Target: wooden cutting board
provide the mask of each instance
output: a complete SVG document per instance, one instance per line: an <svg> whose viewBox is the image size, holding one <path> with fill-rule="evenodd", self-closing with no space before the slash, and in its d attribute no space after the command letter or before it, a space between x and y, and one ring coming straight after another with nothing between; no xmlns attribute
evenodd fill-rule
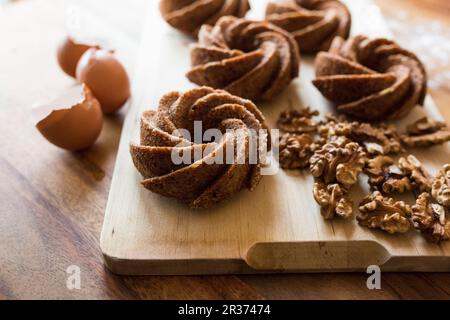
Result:
<svg viewBox="0 0 450 320"><path fill-rule="evenodd" d="M390 235L358 226L355 220L324 221L312 196L312 178L308 172L278 171L276 175L266 176L254 192L244 191L229 201L210 211L197 211L191 210L173 200L152 193L141 186L141 178L133 165L129 152L129 142L138 141L140 113L147 109L156 109L160 97L166 92L176 90L181 91L194 87L184 76L189 67L189 39L168 27L160 17L157 8L157 1L149 1L149 14L144 31L133 81L133 96L123 129L100 242L106 265L115 273L135 275L152 274L208 274L231 273L353 271L365 270L370 265L379 265L385 271L450 271L450 242L430 245L414 230L402 235ZM272 126L281 111L290 106L311 106L323 113L333 110L311 83L314 73L312 57L302 57L301 74L281 95L269 103L258 105ZM351 11L353 19L352 34L365 34L369 36L391 36L377 6L369 0L345 1ZM414 153L433 174L450 158L449 144L422 151L414 149ZM427 96L425 108L416 108L399 126L417 119L425 114L436 119L442 119L431 98ZM352 194L356 206L365 194L369 193L366 176L362 175ZM251 19L262 19L266 1L252 1L252 11L248 14Z"/></svg>

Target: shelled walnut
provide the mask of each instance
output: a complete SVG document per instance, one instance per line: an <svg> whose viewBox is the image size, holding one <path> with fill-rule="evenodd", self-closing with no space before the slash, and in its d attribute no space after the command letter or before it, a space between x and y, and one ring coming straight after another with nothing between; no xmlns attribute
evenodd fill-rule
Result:
<svg viewBox="0 0 450 320"><path fill-rule="evenodd" d="M343 136L332 140L324 145L314 153L310 160L310 170L313 176L327 184L338 182L345 188L347 189L357 182L358 176L365 166L366 156L361 147L356 142L351 142Z"/></svg>
<svg viewBox="0 0 450 320"><path fill-rule="evenodd" d="M351 122L344 119L339 118L329 113L325 115L325 121L320 124L318 128L318 132L322 137L327 138L334 136L344 136L346 137L350 135L352 129Z"/></svg>
<svg viewBox="0 0 450 320"><path fill-rule="evenodd" d="M296 134L284 133L280 140L279 149L280 150L279 157L279 161L281 168L286 169L302 169L308 167L310 158L318 147L314 140L310 135L306 134L302 134L298 135Z"/></svg>
<svg viewBox="0 0 450 320"><path fill-rule="evenodd" d="M366 156L361 147L354 143L348 143L345 148L349 151L350 155L347 161L338 165L336 171L336 180L345 187L349 188L357 182L359 174L361 173L366 163Z"/></svg>
<svg viewBox="0 0 450 320"><path fill-rule="evenodd" d="M325 117L325 121L323 122L332 122L330 121L339 122L348 122L348 120L349 118L345 115L341 113L326 112L324 116Z"/></svg>
<svg viewBox="0 0 450 320"><path fill-rule="evenodd" d="M432 185L432 194L436 201L442 205L450 209L450 164L445 164L436 177Z"/></svg>
<svg viewBox="0 0 450 320"><path fill-rule="evenodd" d="M428 117L424 117L407 126L406 130L406 134L402 135L402 141L406 146L411 147L426 147L434 145L441 144L445 142L450 141L450 127L444 122L436 121L428 118Z"/></svg>
<svg viewBox="0 0 450 320"><path fill-rule="evenodd" d="M388 194L396 192L401 193L412 190L412 187L410 179L402 173L398 167L394 165L394 160L390 157L381 155L371 159L369 159L365 168L364 171L369 177L368 182L372 190L377 190Z"/></svg>
<svg viewBox="0 0 450 320"><path fill-rule="evenodd" d="M322 182L317 182L317 180L314 184L313 191L314 198L321 208L321 214L324 219L333 219L336 215L346 219L351 217L353 204L348 196L346 191L337 184L331 184L327 185Z"/></svg>
<svg viewBox="0 0 450 320"><path fill-rule="evenodd" d="M407 125L406 130L407 134L418 136L416 135L421 135L429 133L432 133L447 127L446 123L445 122L437 121L431 119L427 117L424 117L412 123Z"/></svg>
<svg viewBox="0 0 450 320"><path fill-rule="evenodd" d="M302 169L309 165L311 173L315 179L313 190L314 199L320 206L321 215L326 219L332 219L336 216L349 219L353 213L353 203L348 194L349 189L356 183L359 175L363 170L369 177L368 182L374 192L364 198L360 204L357 220L361 226L382 230L390 234L407 232L412 225L431 241L436 242L450 239L450 164L445 165L434 180L420 161L413 155L399 158L397 165L390 155L404 152L402 144L405 140L406 135L400 135L394 127L347 120L341 116L326 115L326 120L318 125L312 118L319 113L308 108L287 110L280 115L278 126L285 132L280 139L280 164L283 169ZM424 118L407 127L407 138L431 141L431 136L436 137L439 131L441 135L448 127L443 123ZM401 193L415 190L422 192L412 208L403 201L397 201L382 194Z"/></svg>
<svg viewBox="0 0 450 320"><path fill-rule="evenodd" d="M431 185L433 181L433 178L420 161L416 157L412 155L408 155L407 157L401 157L398 162L399 168L410 180L414 189L418 189L421 192L427 191L427 192L431 191Z"/></svg>
<svg viewBox="0 0 450 320"><path fill-rule="evenodd" d="M450 239L450 213L448 209L437 203L433 203L429 193L425 192L416 199L416 204L412 206L412 220L415 228L421 231L421 232L430 242L438 242L448 240Z"/></svg>
<svg viewBox="0 0 450 320"><path fill-rule="evenodd" d="M401 142L400 136L395 127L383 124L377 127L374 126L368 123L361 123L357 124L354 124L349 138L363 145L369 154L397 154L404 151Z"/></svg>
<svg viewBox="0 0 450 320"><path fill-rule="evenodd" d="M360 213L357 217L357 221L361 225L369 228L380 229L391 234L407 232L410 228L409 218L411 215L411 207L402 201L395 201L391 198L384 197L379 191L376 191L371 195L366 196L362 201L359 208Z"/></svg>
<svg viewBox="0 0 450 320"><path fill-rule="evenodd" d="M308 107L297 109L291 108L286 110L281 113L277 122L277 127L281 130L285 132L294 133L304 133L315 132L317 131L318 123L311 118L319 115L319 112Z"/></svg>
<svg viewBox="0 0 450 320"><path fill-rule="evenodd" d="M340 136L344 136L364 147L368 154L396 154L402 152L403 150L399 133L397 131L393 126L381 125L377 127L369 123L355 121L351 122L332 117L328 117L326 122L321 125L318 130L319 134L323 137Z"/></svg>

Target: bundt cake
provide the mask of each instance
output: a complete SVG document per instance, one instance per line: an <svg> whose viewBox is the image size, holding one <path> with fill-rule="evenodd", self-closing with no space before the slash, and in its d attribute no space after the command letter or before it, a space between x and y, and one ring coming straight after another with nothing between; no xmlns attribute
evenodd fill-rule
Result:
<svg viewBox="0 0 450 320"><path fill-rule="evenodd" d="M261 166L260 157L270 146L270 137L264 116L252 102L230 94L222 90L218 90L208 87L200 87L183 93L171 92L162 97L157 111L145 111L141 118L140 144L130 144L130 152L135 166L143 177L142 185L153 192L180 200L193 208L209 208L238 192L245 187L253 191L261 179ZM211 128L220 130L217 135L205 142L202 137L206 136ZM200 132L196 131L198 126L200 120Z"/></svg>
<svg viewBox="0 0 450 320"><path fill-rule="evenodd" d="M215 26L203 25L199 33L198 43L191 46L191 60L192 68L187 74L188 79L196 84L209 86L225 90L235 95L253 100L269 100L285 88L293 78L298 76L300 59L297 45L292 36L284 30L266 22L258 22L227 16L219 19Z"/></svg>
<svg viewBox="0 0 450 320"><path fill-rule="evenodd" d="M351 25L351 16L349 11L343 3L337 0L280 0L269 2L266 8L266 20L282 28L291 33L297 42L302 53L314 53L320 51L327 51L336 35L347 39L349 34Z"/></svg>
<svg viewBox="0 0 450 320"><path fill-rule="evenodd" d="M328 52L320 52L315 59L316 77L313 83L326 98L337 105L337 110L355 118L371 121L400 118L405 116L415 105L423 105L427 88L427 79L426 72L422 63L413 53L402 48L393 41L382 38L370 39L364 36L360 35L346 40L339 37L335 38Z"/></svg>
<svg viewBox="0 0 450 320"><path fill-rule="evenodd" d="M197 36L198 31L203 24L213 25L220 17L229 15L239 17L244 17L247 12L250 8L248 0L160 0L160 11L164 19L173 27L189 35Z"/></svg>

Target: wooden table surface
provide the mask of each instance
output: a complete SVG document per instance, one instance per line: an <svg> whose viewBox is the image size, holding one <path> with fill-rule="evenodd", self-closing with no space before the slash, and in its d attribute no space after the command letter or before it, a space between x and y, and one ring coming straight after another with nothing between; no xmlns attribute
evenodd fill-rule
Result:
<svg viewBox="0 0 450 320"><path fill-rule="evenodd" d="M103 131L96 145L89 150L77 153L65 152L51 145L39 135L30 118L30 109L33 104L43 102L74 82L60 71L55 60L55 47L58 39L64 35L64 25L67 18L80 10L108 31L121 59L132 73L135 55L140 38L140 32L145 13L145 0L122 1L118 0L74 1L28 0L13 2L0 8L0 270L0 299L52 298L123 299L328 299L450 299L450 274L418 274L412 273L382 274L382 290L368 290L366 286L367 274L302 274L280 275L200 276L175 276L120 277L112 274L104 267L99 246L99 237L125 110L114 116L105 118ZM377 0L384 14L395 19L399 13L408 12L408 18L418 18L418 23L438 21L445 27L449 27L449 8L445 0ZM450 92L448 86L434 86L431 92L447 121L450 121ZM66 271L71 264L81 268L81 290L67 290L66 283L68 275ZM406 43L415 39L400 39Z"/></svg>

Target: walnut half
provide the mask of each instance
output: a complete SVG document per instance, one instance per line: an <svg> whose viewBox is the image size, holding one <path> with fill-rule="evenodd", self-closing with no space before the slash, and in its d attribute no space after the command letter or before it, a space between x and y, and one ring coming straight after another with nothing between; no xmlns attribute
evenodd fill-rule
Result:
<svg viewBox="0 0 450 320"><path fill-rule="evenodd" d="M357 220L360 225L370 228L375 228L383 230L391 234L407 232L410 228L409 218L411 214L411 207L402 201L395 201L391 198L384 197L379 191L375 191L373 194L365 197L360 204L359 209L360 213L357 217Z"/></svg>
<svg viewBox="0 0 450 320"><path fill-rule="evenodd" d="M295 134L285 133L281 138L279 148L280 151L279 156L279 160L280 166L284 169L302 169L308 167L310 158L318 147L318 146L310 135L304 134L299 135Z"/></svg>
<svg viewBox="0 0 450 320"><path fill-rule="evenodd" d="M438 242L448 240L450 239L450 214L448 209L439 204L433 203L429 193L424 192L416 199L416 204L412 206L412 220L415 228L421 231L421 232L430 242Z"/></svg>
<svg viewBox="0 0 450 320"><path fill-rule="evenodd" d="M277 123L277 127L284 132L295 133L299 134L304 133L316 132L318 127L318 123L312 119L315 116L319 115L319 112L308 107L298 109L290 108L282 112L279 117Z"/></svg>
<svg viewBox="0 0 450 320"><path fill-rule="evenodd" d="M377 190L388 194L396 192L401 193L412 190L411 180L402 173L398 167L394 165L394 160L390 157L381 155L367 161L367 165L364 171L369 176L368 182L372 190Z"/></svg>
<svg viewBox="0 0 450 320"><path fill-rule="evenodd" d="M381 125L376 127L368 123L354 123L352 127L352 131L349 138L363 145L369 154L397 154L404 151L401 142L400 134L397 132L396 128L390 125Z"/></svg>
<svg viewBox="0 0 450 320"><path fill-rule="evenodd" d="M407 133L404 135L402 135L402 141L406 146L411 147L426 147L434 145L441 144L445 142L450 141L450 127L444 122L435 121L426 117L424 117L411 124L406 127Z"/></svg>
<svg viewBox="0 0 450 320"><path fill-rule="evenodd" d="M344 137L340 137L329 142L324 145L314 153L310 160L310 170L313 176L326 184L329 184L338 182L343 187L348 189L357 182L358 176L365 166L366 160L366 156L359 144L350 141Z"/></svg>
<svg viewBox="0 0 450 320"><path fill-rule="evenodd" d="M418 189L421 192L427 191L427 192L431 191L431 185L433 181L433 178L420 161L416 157L412 155L408 155L407 158L403 157L399 159L398 164L400 169L410 180L414 189Z"/></svg>
<svg viewBox="0 0 450 320"><path fill-rule="evenodd" d="M369 123L359 122L355 121L351 122L344 120L335 118L328 116L327 121L319 126L318 133L324 138L329 138L333 136L344 136L355 142L359 143L370 155L385 154L396 154L404 151L401 142L400 135L394 127L386 125L375 126Z"/></svg>
<svg viewBox="0 0 450 320"><path fill-rule="evenodd" d="M353 204L345 191L338 184L334 184L326 185L321 182L315 182L313 189L314 198L321 208L321 213L324 219L333 219L336 215L343 218L347 218L351 217L353 209L352 210Z"/></svg>
<svg viewBox="0 0 450 320"><path fill-rule="evenodd" d="M450 164L445 164L436 177L432 185L432 194L436 201L442 205L450 209Z"/></svg>

